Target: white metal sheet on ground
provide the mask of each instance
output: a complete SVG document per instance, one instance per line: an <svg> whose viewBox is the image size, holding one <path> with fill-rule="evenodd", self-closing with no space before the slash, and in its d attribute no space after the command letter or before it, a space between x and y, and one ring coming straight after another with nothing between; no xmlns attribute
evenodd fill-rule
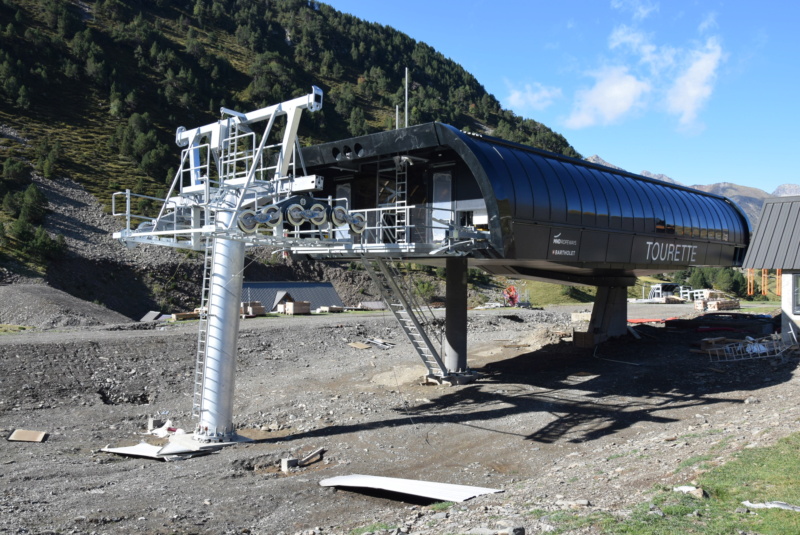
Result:
<svg viewBox="0 0 800 535"><path fill-rule="evenodd" d="M187 451L186 448L181 448L177 451L165 451L165 447L150 444L143 442L134 446L114 448L106 447L101 449L100 451L121 455L156 459L157 460L169 461L184 460L193 457L208 454L215 450Z"/></svg>
<svg viewBox="0 0 800 535"><path fill-rule="evenodd" d="M160 446L153 445L143 442L134 446L114 448L111 448L107 446L101 449L100 451L122 455L142 457L157 459L163 459L163 455L159 455Z"/></svg>
<svg viewBox="0 0 800 535"><path fill-rule="evenodd" d="M480 495L503 492L502 489L496 489L452 484L414 480L357 474L355 475L341 476L330 478L320 481L320 486L333 487L349 487L378 489L405 494L445 501L461 502Z"/></svg>

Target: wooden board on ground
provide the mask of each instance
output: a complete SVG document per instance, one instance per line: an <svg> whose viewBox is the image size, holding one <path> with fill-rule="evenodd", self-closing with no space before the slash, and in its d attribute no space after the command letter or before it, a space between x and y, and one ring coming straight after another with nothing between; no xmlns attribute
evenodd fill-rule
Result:
<svg viewBox="0 0 800 535"><path fill-rule="evenodd" d="M16 429L12 433L8 438L9 441L32 442L43 442L47 434L46 432L38 431Z"/></svg>
<svg viewBox="0 0 800 535"><path fill-rule="evenodd" d="M351 347L358 349L368 349L372 347L368 344L363 343L359 342L354 342L347 344Z"/></svg>
<svg viewBox="0 0 800 535"><path fill-rule="evenodd" d="M185 313L173 313L171 316L173 321L179 321L193 319L199 319L199 313L189 312Z"/></svg>

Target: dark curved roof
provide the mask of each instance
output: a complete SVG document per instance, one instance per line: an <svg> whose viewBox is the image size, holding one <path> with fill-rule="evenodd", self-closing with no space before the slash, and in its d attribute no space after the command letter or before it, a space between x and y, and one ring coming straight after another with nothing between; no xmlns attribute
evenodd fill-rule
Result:
<svg viewBox="0 0 800 535"><path fill-rule="evenodd" d="M443 143L457 150L463 158L473 154L491 187L485 190L493 193L499 217L596 229L603 229L652 234L663 234L743 245L748 243L750 229L746 216L734 203L724 197L660 181L490 137L467 134L448 125L437 124L437 132ZM471 166L474 174L478 168Z"/></svg>
<svg viewBox="0 0 800 535"><path fill-rule="evenodd" d="M303 157L311 172L335 176L364 163L381 161L396 155L408 155L426 163L415 166L434 170L449 162L457 161L455 180L461 181L471 174L485 202L488 216L491 250L474 252L475 262L490 271L552 280L581 281L628 277L617 282L630 285L630 276L674 270L693 265L741 265L750 237L750 225L742 210L727 198L487 136L469 134L442 123L431 123L304 148Z"/></svg>

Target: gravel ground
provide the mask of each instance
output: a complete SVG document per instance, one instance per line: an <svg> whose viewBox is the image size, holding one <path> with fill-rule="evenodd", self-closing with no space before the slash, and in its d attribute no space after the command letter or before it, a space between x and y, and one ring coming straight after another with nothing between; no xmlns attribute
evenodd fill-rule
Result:
<svg viewBox="0 0 800 535"><path fill-rule="evenodd" d="M639 327L643 340L626 338L602 344L596 352L577 349L560 337L571 328L569 314L558 310L499 310L470 312L470 365L483 374L475 383L457 387L420 385L421 366L390 315L360 314L245 320L241 327L234 418L241 434L255 440L205 457L170 463L99 453L101 447L132 445L142 440L147 417L166 411L175 424L191 430L191 377L197 325L130 324L58 329L0 336L0 428L5 436L18 427L49 432L44 443L6 442L0 453L0 531L12 533L177 533L346 534L357 527L392 526L377 533L446 534L540 533L552 530L554 521L529 512L568 510L626 515L634 504L647 500L655 485L688 484L696 475L693 457L712 454L712 463L721 463L743 448L766 445L798 429L796 361L759 360L717 365L689 351L691 342L709 334L679 333L656 327ZM368 474L499 488L505 491L439 509L419 500L319 487L319 480L345 474ZM324 460L284 475L278 468L281 457L300 456L321 446L327 449ZM346 344L377 337L397 344L390 350L358 350ZM593 533L591 527L573 533Z"/></svg>
<svg viewBox="0 0 800 535"><path fill-rule="evenodd" d="M198 258L164 248L124 248L109 237L119 225L82 187L65 177L52 181L34 177L51 204L45 228L64 235L69 249L42 281L19 266L0 266L0 296L0 322L33 327L21 333L0 335L0 435L7 436L16 428L48 432L44 443L4 442L0 455L0 533L160 533L349 534L353 529L373 526L376 533L461 534L539 533L553 530L555 520L530 511L606 512L622 516L652 493L655 485L685 484L693 479L699 455L721 464L742 448L766 445L798 429L796 359L714 364L688 350L702 335L641 326L642 340L626 338L602 344L596 352L577 349L561 337L572 329L569 313L591 307L556 307L542 311L504 310L470 312L470 365L482 374L475 383L456 387L421 385L422 367L390 315L360 314L249 320L241 323L235 405L238 433L254 440L208 456L172 463L121 457L98 451L106 445L123 446L154 439L143 435L148 416L162 415L191 431L191 391L197 324L146 324L131 322L152 309L190 310L197 304L200 273ZM321 478L358 473L500 488L504 491L441 508L419 500L319 487ZM267 265L249 262L244 275L251 280L331 280L346 303L375 298L364 273L316 262L276 261L266 253ZM283 474L278 466L282 457L303 455L321 446L328 450L323 461ZM630 307L630 317L660 318L691 314L691 307ZM397 344L390 350L358 350L346 344L377 337ZM27 141L0 124L0 134L18 144ZM593 533L589 526L574 533Z"/></svg>

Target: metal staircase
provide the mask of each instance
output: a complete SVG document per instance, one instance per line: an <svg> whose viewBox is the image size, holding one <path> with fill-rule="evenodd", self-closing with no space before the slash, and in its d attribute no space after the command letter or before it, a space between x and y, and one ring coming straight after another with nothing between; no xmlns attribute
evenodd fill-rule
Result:
<svg viewBox="0 0 800 535"><path fill-rule="evenodd" d="M391 260L362 256L362 262L367 272L378 287L384 300L422 360L428 371L428 377L443 378L449 374L433 341L437 338L429 333L435 322L433 311L428 306L421 306L410 287L406 284L406 279L399 271Z"/></svg>
<svg viewBox="0 0 800 535"><path fill-rule="evenodd" d="M194 388L192 410L192 418L200 418L202 410L203 388L207 352L208 332L208 325L209 299L214 258L216 240L207 238L206 242L203 273L203 279L200 308L196 360L196 366L194 376Z"/></svg>

